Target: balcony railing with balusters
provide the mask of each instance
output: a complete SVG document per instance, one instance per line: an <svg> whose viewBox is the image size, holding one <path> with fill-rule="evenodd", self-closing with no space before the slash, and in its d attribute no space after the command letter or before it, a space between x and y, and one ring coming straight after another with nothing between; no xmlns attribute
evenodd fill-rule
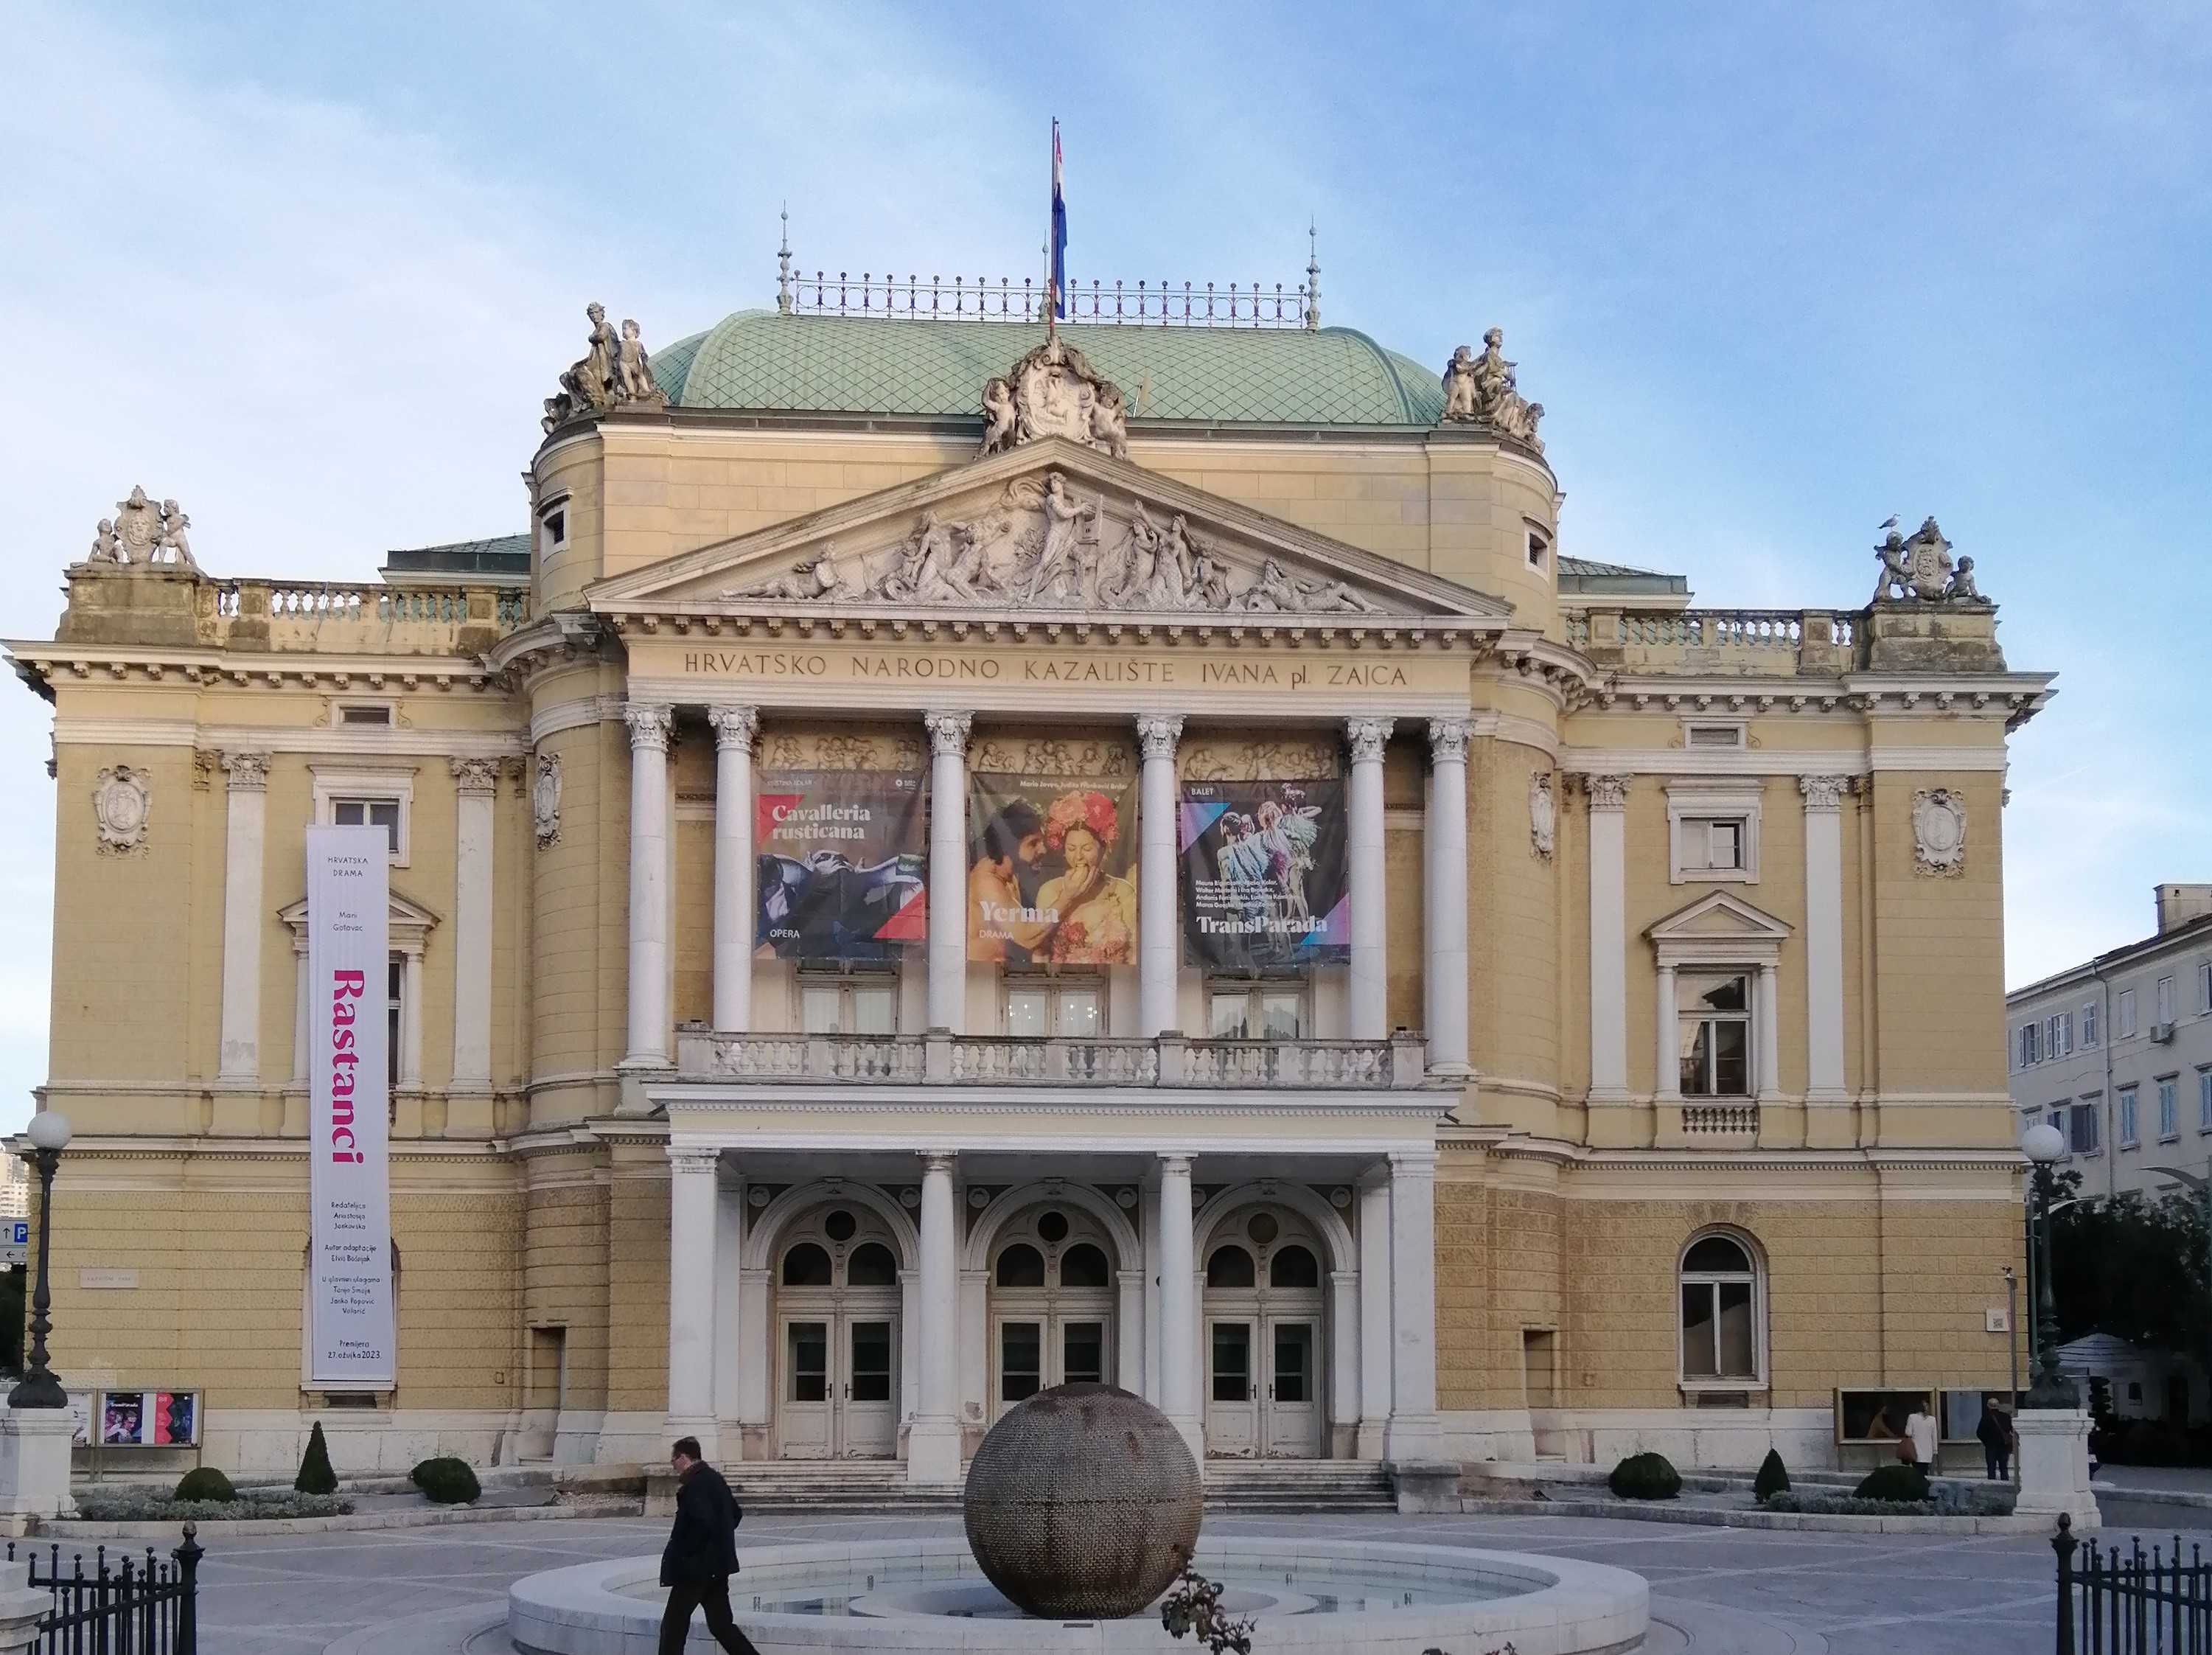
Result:
<svg viewBox="0 0 2212 1655"><path fill-rule="evenodd" d="M793 273L780 283L779 308L790 314L902 319L994 321L1042 324L1046 288L1040 278L945 277L817 271L811 276ZM1317 296L1309 284L1123 281L1070 281L1063 307L1065 322L1184 327L1313 329L1319 326Z"/></svg>
<svg viewBox="0 0 2212 1655"><path fill-rule="evenodd" d="M1857 617L1854 612L1831 611L1699 610L1643 611L1593 606L1566 617L1567 642L1597 661L1627 672L1721 673L1725 675L1784 677L1846 671L1855 665Z"/></svg>
<svg viewBox="0 0 2212 1655"><path fill-rule="evenodd" d="M415 654L466 653L522 624L528 616L527 593L515 588L473 586L404 588L378 584L228 580L209 582L201 614L211 618L218 641L231 646L282 651L324 651Z"/></svg>
<svg viewBox="0 0 2212 1655"><path fill-rule="evenodd" d="M682 1080L751 1084L805 1083L1281 1090L1401 1090L1427 1085L1422 1039L1409 1035L1381 1041L1191 1041L1170 1035L1156 1039L1030 1038L948 1035L890 1036L727 1033L689 1027L678 1031L677 1072Z"/></svg>

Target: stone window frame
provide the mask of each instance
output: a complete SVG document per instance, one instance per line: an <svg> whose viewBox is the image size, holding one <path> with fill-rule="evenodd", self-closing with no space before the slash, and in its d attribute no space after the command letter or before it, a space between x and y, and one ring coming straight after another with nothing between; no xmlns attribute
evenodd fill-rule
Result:
<svg viewBox="0 0 2212 1655"><path fill-rule="evenodd" d="M807 991L834 983L839 989L841 1025L851 1022L852 989L857 984L880 987L889 993L891 1026L886 1035L861 1037L847 1027L827 1038L890 1038L899 1035L905 975L896 964L801 962L791 976L791 1028L806 1033L805 1008Z"/></svg>
<svg viewBox="0 0 2212 1655"><path fill-rule="evenodd" d="M387 898L387 954L399 958L402 965L398 1049L387 1054L389 1092L393 1096L422 1090L423 966L429 932L440 923L440 916L393 890ZM307 899L303 897L279 911L277 918L290 930L295 960L295 996L292 1086L299 1089L308 1085L308 1023L311 999L308 975L308 923Z"/></svg>
<svg viewBox="0 0 2212 1655"><path fill-rule="evenodd" d="M2161 1144L2175 1142L2179 1140L2179 1070L2152 1077L2159 1117L2157 1141Z"/></svg>
<svg viewBox="0 0 2212 1655"><path fill-rule="evenodd" d="M1212 971L1203 975L1200 987L1203 1039L1228 1038L1212 1034L1212 1001L1217 995L1244 995L1253 1004L1256 1014L1258 996L1267 992L1295 995L1298 1003L1298 1032L1291 1037L1303 1041L1320 1038L1315 1031L1317 1007L1314 975L1310 970L1290 971Z"/></svg>
<svg viewBox="0 0 2212 1655"><path fill-rule="evenodd" d="M337 768L310 762L313 787L313 822L319 825L335 825L335 806L340 800L392 800L398 805L398 843L389 860L392 867L404 869L411 866L411 839L416 765L362 768L356 761Z"/></svg>
<svg viewBox="0 0 2212 1655"><path fill-rule="evenodd" d="M1000 1032L1014 1038L1012 1025L1012 996L1018 992L1042 992L1050 997L1072 989L1087 990L1096 996L1098 1024L1094 1034L1068 1035L1049 1027L1045 1035L1021 1037L1087 1039L1109 1037L1112 1030L1109 985L1106 971L1076 969L1048 970L1034 968L1007 970L1001 975L999 1001ZM1058 1022L1057 1003L1048 1007L1048 1022Z"/></svg>
<svg viewBox="0 0 2212 1655"><path fill-rule="evenodd" d="M1677 1336L1677 1390L1691 1396L1701 1393L1764 1393L1771 1388L1770 1346L1767 1324L1769 1265L1762 1247L1749 1232L1735 1226L1720 1224L1702 1226L1685 1239L1678 1251L1674 1279L1674 1311ZM1686 1369L1686 1329L1683 1311L1683 1289L1693 1284L1747 1281L1751 1286L1753 1376L1689 1377ZM1717 1237L1741 1247L1750 1265L1749 1272L1688 1271L1686 1265L1689 1254L1700 1242Z"/></svg>
<svg viewBox="0 0 2212 1655"><path fill-rule="evenodd" d="M1756 778L1678 778L1667 783L1670 874L1670 884L1738 884L1753 886L1759 883L1763 790ZM1713 868L1687 854L1690 837L1699 826L1730 821L1741 824L1741 867Z"/></svg>
<svg viewBox="0 0 2212 1655"><path fill-rule="evenodd" d="M571 504L571 491L562 490L538 502L533 525L532 550L538 562L566 550L574 543L568 520Z"/></svg>

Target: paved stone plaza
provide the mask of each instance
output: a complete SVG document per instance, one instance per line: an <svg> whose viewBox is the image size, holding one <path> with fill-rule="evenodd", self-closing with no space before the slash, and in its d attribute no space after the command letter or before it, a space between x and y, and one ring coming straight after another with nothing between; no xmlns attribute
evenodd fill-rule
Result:
<svg viewBox="0 0 2212 1655"><path fill-rule="evenodd" d="M1753 1531L1580 1518L1329 1517L1213 1517L1207 1531L1324 1535L1358 1540L1472 1546L1556 1555L1624 1567L1646 1576L1653 1588L1652 1655L1689 1650L1725 1655L2009 1655L2051 1648L2052 1554L2040 1538L1931 1539ZM206 1648L236 1655L492 1655L508 1647L498 1634L510 1582L541 1569L659 1550L666 1524L637 1519L580 1519L306 1537L208 1539L201 1625ZM957 1518L853 1517L749 1519L741 1541L753 1546L879 1536L888 1551L906 1537L958 1533Z"/></svg>

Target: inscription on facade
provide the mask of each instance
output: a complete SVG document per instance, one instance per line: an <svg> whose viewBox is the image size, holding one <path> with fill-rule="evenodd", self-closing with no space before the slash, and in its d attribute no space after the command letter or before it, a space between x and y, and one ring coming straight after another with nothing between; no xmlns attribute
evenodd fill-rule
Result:
<svg viewBox="0 0 2212 1655"><path fill-rule="evenodd" d="M685 676L803 683L823 681L855 682L969 683L1075 686L1188 687L1297 691L1440 689L1462 681L1464 670L1448 664L1307 659L1294 660L1186 659L1096 654L910 653L848 649L750 649L684 648L667 660Z"/></svg>

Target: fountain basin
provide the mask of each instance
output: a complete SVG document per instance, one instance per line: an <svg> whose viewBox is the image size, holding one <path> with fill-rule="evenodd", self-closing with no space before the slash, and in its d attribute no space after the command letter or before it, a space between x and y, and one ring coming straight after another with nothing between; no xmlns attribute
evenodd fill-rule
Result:
<svg viewBox="0 0 2212 1655"><path fill-rule="evenodd" d="M1261 1650L1413 1655L1440 1646L1456 1655L1481 1655L1510 1640L1520 1655L1603 1655L1635 1649L1649 1625L1649 1588L1640 1575L1568 1559L1455 1548L1237 1535L1200 1541L1194 1566L1230 1587L1229 1602L1257 1616ZM1023 1617L989 1585L961 1536L771 1548L746 1553L731 1595L739 1623L762 1652L880 1651L925 1655L993 1651L997 1655L1192 1655L1194 1642L1170 1638L1152 1610L1112 1621L1046 1621ZM509 1591L508 1635L522 1655L652 1655L665 1595L657 1587L658 1559L642 1557L550 1570L518 1581ZM690 1647L713 1648L702 1622L695 1621Z"/></svg>

